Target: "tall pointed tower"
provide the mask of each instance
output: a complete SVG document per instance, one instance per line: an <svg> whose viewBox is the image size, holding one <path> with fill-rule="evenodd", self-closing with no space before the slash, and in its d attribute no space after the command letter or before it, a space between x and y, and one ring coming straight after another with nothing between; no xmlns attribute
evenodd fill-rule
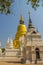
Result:
<svg viewBox="0 0 43 65"><path fill-rule="evenodd" d="M40 34L34 26L33 27L32 21L30 17L30 12L29 15L29 22L27 30L26 37L25 36L26 40L26 63L28 58L28 61L32 63L32 60L36 60L37 59L35 58L39 59L41 58L37 58L40 56L38 54L34 53L37 51L37 47L39 50L41 49L40 46L43 45L42 43L41 36ZM38 57L36 57L37 55L38 55Z"/></svg>
<svg viewBox="0 0 43 65"><path fill-rule="evenodd" d="M27 32L31 32L36 30L32 23L32 21L30 17L30 11L29 13L29 22L27 30Z"/></svg>
<svg viewBox="0 0 43 65"><path fill-rule="evenodd" d="M17 28L17 32L15 36L15 38L13 42L14 46L14 48L20 48L20 44L19 40L22 35L26 34L26 32L27 30L25 25L24 22L23 16L21 14L20 19L20 23Z"/></svg>

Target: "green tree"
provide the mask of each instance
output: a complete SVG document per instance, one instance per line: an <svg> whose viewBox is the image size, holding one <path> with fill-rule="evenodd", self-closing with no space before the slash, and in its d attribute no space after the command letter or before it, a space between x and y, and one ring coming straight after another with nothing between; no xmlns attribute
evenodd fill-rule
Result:
<svg viewBox="0 0 43 65"><path fill-rule="evenodd" d="M16 0L0 0L0 13L10 14L11 12L11 10L10 10L12 3ZM32 8L36 10L36 8L38 8L40 4L41 1L43 6L43 0L26 0L28 5L29 5L29 2L31 4ZM18 0L18 1L19 1L20 0Z"/></svg>
<svg viewBox="0 0 43 65"><path fill-rule="evenodd" d="M31 4L32 8L36 10L40 5L40 1L41 2L43 6L43 0L27 0L27 3L29 6L29 2Z"/></svg>
<svg viewBox="0 0 43 65"><path fill-rule="evenodd" d="M5 50L5 48L0 49L2 50L2 54Z"/></svg>
<svg viewBox="0 0 43 65"><path fill-rule="evenodd" d="M13 2L13 0L0 0L0 13L10 14L11 12L11 10L10 9Z"/></svg>

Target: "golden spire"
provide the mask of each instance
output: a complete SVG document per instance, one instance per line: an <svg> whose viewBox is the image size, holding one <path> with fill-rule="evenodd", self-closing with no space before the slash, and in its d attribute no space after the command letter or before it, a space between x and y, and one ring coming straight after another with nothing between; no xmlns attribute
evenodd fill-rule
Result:
<svg viewBox="0 0 43 65"><path fill-rule="evenodd" d="M20 17L20 24L24 24L24 19L22 15Z"/></svg>
<svg viewBox="0 0 43 65"><path fill-rule="evenodd" d="M20 37L24 35L25 33L26 35L27 30L25 24L24 25L24 20L22 15L20 15L20 23L17 28L17 31L14 41L13 40L14 48L18 49L17 48L19 49L20 47L20 40L19 42Z"/></svg>
<svg viewBox="0 0 43 65"><path fill-rule="evenodd" d="M20 21L24 21L24 19L22 15L20 17Z"/></svg>

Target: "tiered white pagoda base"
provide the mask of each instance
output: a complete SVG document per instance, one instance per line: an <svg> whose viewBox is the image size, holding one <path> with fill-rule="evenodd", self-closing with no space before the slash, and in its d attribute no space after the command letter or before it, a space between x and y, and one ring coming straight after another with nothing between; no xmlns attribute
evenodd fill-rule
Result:
<svg viewBox="0 0 43 65"><path fill-rule="evenodd" d="M5 55L3 57L3 61L7 61L10 62L8 61L12 62L12 61L16 62L20 62L21 58L20 51L19 49L6 49L5 51Z"/></svg>

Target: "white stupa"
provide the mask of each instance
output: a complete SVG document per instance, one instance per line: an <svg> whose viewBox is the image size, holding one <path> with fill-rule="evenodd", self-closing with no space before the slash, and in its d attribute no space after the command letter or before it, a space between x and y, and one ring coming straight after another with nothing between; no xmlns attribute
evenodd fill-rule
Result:
<svg viewBox="0 0 43 65"><path fill-rule="evenodd" d="M12 49L13 47L13 41L11 36L9 37L8 38L6 48L8 48Z"/></svg>
<svg viewBox="0 0 43 65"><path fill-rule="evenodd" d="M19 57L18 59L19 53L20 50L18 49L14 49L13 45L13 41L11 36L9 37L8 38L5 50L5 54L4 61L17 61L17 63L20 59Z"/></svg>

